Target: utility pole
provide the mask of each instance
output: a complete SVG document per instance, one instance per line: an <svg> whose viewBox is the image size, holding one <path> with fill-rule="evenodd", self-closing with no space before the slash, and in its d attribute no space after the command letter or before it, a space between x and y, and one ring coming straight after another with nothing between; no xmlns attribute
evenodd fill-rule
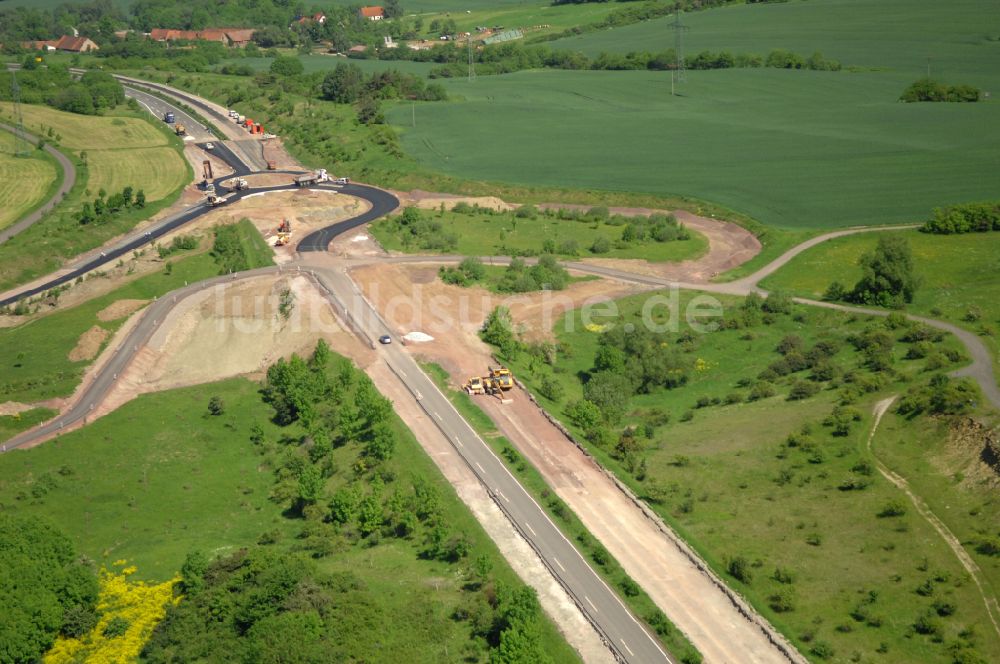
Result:
<svg viewBox="0 0 1000 664"><path fill-rule="evenodd" d="M471 43L471 32L467 37L468 59L468 78L469 82L475 81L476 77L474 62L474 54L473 47Z"/></svg>
<svg viewBox="0 0 1000 664"><path fill-rule="evenodd" d="M679 8L674 14L674 22L670 24L670 28L674 31L674 56L677 60L674 64L674 69L677 73L677 83L684 83L684 31L689 28L685 25L681 25L681 13ZM670 81L673 82L673 77ZM673 89L670 93L673 94Z"/></svg>
<svg viewBox="0 0 1000 664"><path fill-rule="evenodd" d="M16 79L16 70L11 69L11 84L15 127L14 136L14 152L15 156L22 157L30 155L31 150L25 132L20 102L20 89Z"/></svg>

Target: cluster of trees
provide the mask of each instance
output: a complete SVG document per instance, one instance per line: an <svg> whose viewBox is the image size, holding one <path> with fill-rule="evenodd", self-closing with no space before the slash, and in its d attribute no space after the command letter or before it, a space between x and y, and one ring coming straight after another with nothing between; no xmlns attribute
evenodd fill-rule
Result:
<svg viewBox="0 0 1000 664"><path fill-rule="evenodd" d="M23 5L15 8L0 8L0 40L6 48L16 48L18 43L22 41L50 39L65 35L72 35L74 26L82 34L96 40L104 40L113 38L113 32L123 26L126 18L122 11L110 0L90 0L85 2L63 3L51 8L41 8Z"/></svg>
<svg viewBox="0 0 1000 664"><path fill-rule="evenodd" d="M934 374L927 383L911 387L901 400L897 408L897 412L912 417L925 413L933 415L959 415L971 411L978 401L978 393L973 383L966 378L954 379L944 374Z"/></svg>
<svg viewBox="0 0 1000 664"><path fill-rule="evenodd" d="M32 56L24 60L22 71L17 75L22 104L45 104L61 110L82 114L93 115L115 107L125 102L124 90L120 83L109 74L101 71L88 71L78 80L74 79L64 65L39 66ZM0 99L10 100L12 96L11 86L0 86Z"/></svg>
<svg viewBox="0 0 1000 664"><path fill-rule="evenodd" d="M642 242L649 240L658 242L682 241L691 239L690 232L671 214L654 214L647 216L640 216L629 218L627 224L622 232L622 241L628 243Z"/></svg>
<svg viewBox="0 0 1000 664"><path fill-rule="evenodd" d="M185 563L181 579L185 600L172 606L142 651L142 660L152 663L201 660L320 663L335 661L367 661L386 648L386 622L407 617L394 614L378 593L353 571L322 572L314 561L295 555L285 555L263 547L255 547L209 562L203 554L191 554ZM528 587L514 588L491 579L485 564L480 582L488 592L480 592L456 610L454 619L469 623L474 637L481 638L492 650L491 661L500 664L527 662L551 663L540 644L539 625L543 618L535 593ZM421 629L427 630L434 619L423 615ZM388 631L400 631L399 624ZM418 616L408 618L416 624Z"/></svg>
<svg viewBox="0 0 1000 664"><path fill-rule="evenodd" d="M486 270L480 259L476 257L467 257L456 267L450 267L442 266L439 270L439 276L444 283L465 287L470 286L483 281L486 276Z"/></svg>
<svg viewBox="0 0 1000 664"><path fill-rule="evenodd" d="M932 218L921 227L922 232L937 234L958 234L974 232L1000 231L1000 202L984 202L963 204L934 209Z"/></svg>
<svg viewBox="0 0 1000 664"><path fill-rule="evenodd" d="M421 77L401 73L395 70L376 72L366 76L355 63L340 63L324 76L320 90L324 99L340 103L354 103L365 97L372 97L378 99L409 99L433 101L447 99L447 91L438 83L425 84Z"/></svg>
<svg viewBox="0 0 1000 664"><path fill-rule="evenodd" d="M131 186L126 186L121 192L117 192L109 196L103 188L99 190L98 195L91 203L86 201L76 215L77 221L84 226L93 223L103 223L112 219L115 215L132 208L143 209L146 204L146 197L143 190L134 191Z"/></svg>
<svg viewBox="0 0 1000 664"><path fill-rule="evenodd" d="M586 431L600 424L614 425L620 422L626 411L632 395L652 393L658 389L672 389L686 384L691 363L667 334L655 332L643 326L622 326L615 327L601 334L594 364L587 377L583 387L584 400L595 407L601 418L596 422L587 416L594 411L578 404L571 406L571 417L575 416L575 423Z"/></svg>
<svg viewBox="0 0 1000 664"><path fill-rule="evenodd" d="M899 236L881 236L875 249L862 255L859 260L863 275L850 291L840 282L832 282L823 296L825 301L846 301L863 304L897 308L911 302L921 281L915 270L915 264L908 240Z"/></svg>
<svg viewBox="0 0 1000 664"><path fill-rule="evenodd" d="M496 288L499 292L510 293L521 293L542 290L563 290L569 282L570 278L566 269L559 265L554 256L547 254L541 256L535 265L528 267L521 258L513 258L497 283Z"/></svg>
<svg viewBox="0 0 1000 664"><path fill-rule="evenodd" d="M215 228L213 232L214 237L211 255L219 267L219 274L225 274L242 271L255 267L249 250L245 245L242 232L238 225L223 225Z"/></svg>
<svg viewBox="0 0 1000 664"><path fill-rule="evenodd" d="M982 92L976 87L969 85L950 86L925 76L911 84L901 95L900 100L906 102L978 102Z"/></svg>
<svg viewBox="0 0 1000 664"><path fill-rule="evenodd" d="M90 562L79 556L69 538L54 527L35 518L28 519L0 512L0 613L3 617L0 633L0 662L38 662L60 634L70 637L79 637L90 631L97 622L95 607L98 595L98 580Z"/></svg>
<svg viewBox="0 0 1000 664"><path fill-rule="evenodd" d="M336 357L321 340L308 360L296 355L269 366L261 391L262 400L273 408L273 421L281 427L277 440L270 440L260 425L251 425L250 442L275 474L270 499L285 508L284 514L302 525L300 534L287 546L275 547L282 539L279 531L264 533L256 546L212 562L199 553L190 554L182 569L183 602L171 607L144 650L143 661L160 662L205 659L314 662L365 660L404 638L408 629L425 633L435 619L440 629L449 629L447 619L467 627L470 638L467 656L477 661L510 662L548 662L540 641L543 617L533 592L527 587L510 588L495 577L490 554L475 555L476 543L448 519L440 487L397 459L398 425L393 419L392 406L347 359ZM422 597L397 608L353 572L323 573L313 561L352 547L376 548L389 538L397 556L411 548L416 556L452 564L448 576L465 580L455 609L442 611Z"/></svg>
<svg viewBox="0 0 1000 664"><path fill-rule="evenodd" d="M415 246L419 248L434 251L450 251L457 247L458 239L455 234L443 232L441 222L432 218L425 212L415 207L406 207L400 215L388 221L389 230L399 236L404 247Z"/></svg>

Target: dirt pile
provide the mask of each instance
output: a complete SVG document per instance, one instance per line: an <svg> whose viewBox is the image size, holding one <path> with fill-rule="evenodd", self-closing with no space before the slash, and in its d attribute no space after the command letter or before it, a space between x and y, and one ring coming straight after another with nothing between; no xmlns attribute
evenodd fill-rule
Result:
<svg viewBox="0 0 1000 664"><path fill-rule="evenodd" d="M946 449L951 461L948 465L965 477L963 481L976 484L986 482L993 486L1000 486L1000 431L972 417L965 417L954 422L951 426Z"/></svg>
<svg viewBox="0 0 1000 664"><path fill-rule="evenodd" d="M68 359L74 362L93 359L99 351L102 345L109 335L108 331L96 325L94 325L81 335L76 345L68 354Z"/></svg>

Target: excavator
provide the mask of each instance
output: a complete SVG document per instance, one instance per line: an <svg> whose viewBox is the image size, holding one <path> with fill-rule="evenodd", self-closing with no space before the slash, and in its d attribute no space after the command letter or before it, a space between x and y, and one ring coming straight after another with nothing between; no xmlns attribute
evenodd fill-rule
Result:
<svg viewBox="0 0 1000 664"><path fill-rule="evenodd" d="M502 395L502 393L513 388L514 384L513 376L509 369L502 367L493 368L489 366L489 375L480 377L478 376L472 377L463 385L463 389L470 395L486 394L489 395Z"/></svg>

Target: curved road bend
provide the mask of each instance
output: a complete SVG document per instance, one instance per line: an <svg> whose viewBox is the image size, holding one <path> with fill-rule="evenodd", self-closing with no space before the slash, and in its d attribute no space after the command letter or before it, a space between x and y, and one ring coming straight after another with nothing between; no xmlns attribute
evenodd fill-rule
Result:
<svg viewBox="0 0 1000 664"><path fill-rule="evenodd" d="M45 144L44 149L57 160L63 172L63 179L58 189L52 197L40 207L6 228L0 231L0 245L40 220L43 216L54 208L72 188L76 181L76 169L72 162L62 153L49 144ZM37 146L39 139L35 136L25 132L25 138ZM0 128L14 134L16 128L0 122Z"/></svg>

